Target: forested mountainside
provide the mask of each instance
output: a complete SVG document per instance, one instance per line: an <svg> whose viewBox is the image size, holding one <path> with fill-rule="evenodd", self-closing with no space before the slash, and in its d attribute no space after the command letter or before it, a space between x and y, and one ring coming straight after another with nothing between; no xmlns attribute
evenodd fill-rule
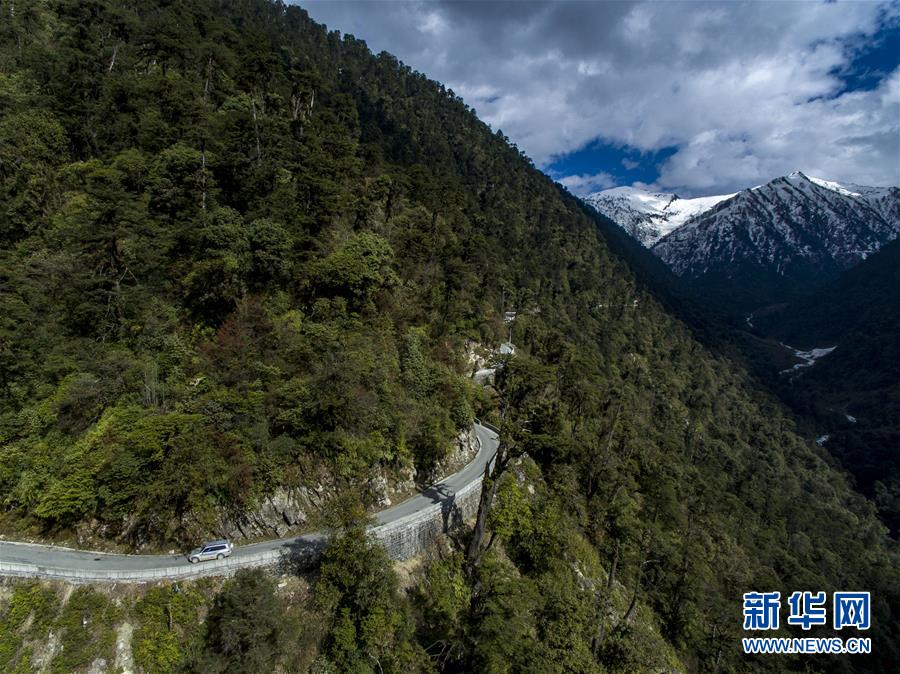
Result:
<svg viewBox="0 0 900 674"><path fill-rule="evenodd" d="M474 565L452 539L427 559L406 594L399 593L385 557L350 533L327 553L310 636L326 665L342 671L654 671L835 670L884 671L900 660L900 558L869 502L854 492L823 450L796 434L791 418L729 361L709 354L609 249L599 228L610 226L538 171L499 131L493 133L455 93L351 37L325 31L301 9L263 0L140 2L58 0L23 4L0 0L0 488L6 534L56 536L84 530L121 544L186 544L251 510L275 488L315 483L325 475L356 491L373 475L415 467L426 475L476 413L503 423L502 440L524 452L499 483L485 555ZM873 655L808 659L740 656L742 592L766 590L871 590ZM466 340L493 347L505 338L504 310L519 311L512 332L517 349L489 396L471 385L464 354Z"/></svg>
<svg viewBox="0 0 900 674"><path fill-rule="evenodd" d="M900 244L893 240L822 288L790 303L783 303L753 312L753 316L730 316L727 308L704 303L705 284L691 286L690 280L664 271L637 243L652 244L656 236L650 233L654 227L678 227L691 218L690 209L706 211L733 195L686 200L671 194L653 194L637 188L614 188L585 197L586 204L619 221L622 226L602 229L607 242L652 289L668 310L687 322L708 349L741 362L809 424L823 444L855 478L857 488L876 503L878 514L895 535L900 529L900 438L895 424L900 417L900 323L900 296L894 289L900 287ZM826 190L851 203L862 202L858 207L874 210L885 222L897 222L898 188L877 188L838 183L795 175L790 179ZM792 351L836 347L811 369L790 370ZM634 240L630 246L625 231Z"/></svg>
<svg viewBox="0 0 900 674"><path fill-rule="evenodd" d="M842 342L853 332L868 331L873 337L886 331L866 328L885 320L896 319L900 314L900 295L895 291L900 285L900 241L893 241L825 287L800 299L792 304L780 306L754 316L753 323L763 330L777 336L785 342L795 347L807 349L826 344L832 345Z"/></svg>
<svg viewBox="0 0 900 674"><path fill-rule="evenodd" d="M900 529L900 361L900 242L894 241L813 295L754 318L754 324L762 331L798 348L835 347L834 351L800 376L781 377L781 393L800 411L812 415L829 436L823 443L857 479L859 489L875 500L880 515L895 533Z"/></svg>

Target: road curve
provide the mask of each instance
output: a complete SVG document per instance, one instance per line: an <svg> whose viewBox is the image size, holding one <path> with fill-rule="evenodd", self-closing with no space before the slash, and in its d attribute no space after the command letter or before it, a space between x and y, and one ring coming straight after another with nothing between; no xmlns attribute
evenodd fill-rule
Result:
<svg viewBox="0 0 900 674"><path fill-rule="evenodd" d="M184 555L136 555L101 553L48 545L0 541L0 576L55 578L79 582L114 581L141 582L215 575L226 575L241 567L263 566L311 555L322 549L326 536L319 531L295 537L276 539L236 547L232 556L224 560L190 564ZM458 493L468 492L482 479L485 466L495 454L498 442L497 433L477 422L473 428L479 443L479 451L473 460L459 471L408 499L376 514L372 532L377 537L381 530L402 528L406 521L411 527L425 515L433 511L439 513L455 501Z"/></svg>

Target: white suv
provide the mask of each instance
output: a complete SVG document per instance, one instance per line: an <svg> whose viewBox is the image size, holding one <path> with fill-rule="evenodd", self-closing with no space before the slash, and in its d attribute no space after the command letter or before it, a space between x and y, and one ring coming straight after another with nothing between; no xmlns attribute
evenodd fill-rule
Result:
<svg viewBox="0 0 900 674"><path fill-rule="evenodd" d="M233 551L233 544L227 539L212 541L204 543L202 547L192 550L188 557L190 562L194 563L216 559L220 560L231 555Z"/></svg>

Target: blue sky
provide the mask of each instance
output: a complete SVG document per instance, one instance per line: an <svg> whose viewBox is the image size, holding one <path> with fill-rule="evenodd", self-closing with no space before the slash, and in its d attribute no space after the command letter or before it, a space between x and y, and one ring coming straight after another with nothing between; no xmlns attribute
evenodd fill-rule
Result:
<svg viewBox="0 0 900 674"><path fill-rule="evenodd" d="M568 186L574 191L581 192L582 184L571 176L588 176L587 185L588 189L613 187L623 185L649 185L655 183L659 176L660 170L667 160L677 152L676 146L662 148L658 150L643 152L630 146L611 143L598 138L578 150L555 157L547 164L543 168L546 173L557 180L568 180Z"/></svg>
<svg viewBox="0 0 900 674"><path fill-rule="evenodd" d="M468 2L314 0L301 3L316 20L365 40L374 51L388 50L412 67L448 85L469 103L490 126L501 130L551 176L579 195L618 185L638 185L688 196L729 192L762 183L795 170L834 180L877 185L900 184L900 3L872 2Z"/></svg>
<svg viewBox="0 0 900 674"><path fill-rule="evenodd" d="M833 74L841 81L842 86L838 94L848 91L875 89L884 78L897 68L900 57L900 20L896 15L883 17L877 31L871 36L861 35L844 42L849 56L847 63L833 70Z"/></svg>

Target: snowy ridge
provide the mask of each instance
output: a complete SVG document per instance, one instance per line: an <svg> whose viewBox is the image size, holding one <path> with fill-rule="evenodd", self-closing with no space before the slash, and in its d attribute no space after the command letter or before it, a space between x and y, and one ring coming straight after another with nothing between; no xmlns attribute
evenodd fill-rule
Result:
<svg viewBox="0 0 900 674"><path fill-rule="evenodd" d="M900 235L900 190L896 187L873 187L809 177L798 171L738 193L686 199L667 193L652 193L636 187L618 187L586 196L585 202L615 222L664 261L677 274L707 287L723 301L730 301L748 311L783 299L836 277Z"/></svg>
<svg viewBox="0 0 900 674"><path fill-rule="evenodd" d="M633 187L618 187L591 194L583 200L601 213L621 226L645 246L651 246L657 241L682 225L691 218L712 208L719 203L736 195L733 194L683 199L676 194L664 193L652 193L642 189Z"/></svg>

